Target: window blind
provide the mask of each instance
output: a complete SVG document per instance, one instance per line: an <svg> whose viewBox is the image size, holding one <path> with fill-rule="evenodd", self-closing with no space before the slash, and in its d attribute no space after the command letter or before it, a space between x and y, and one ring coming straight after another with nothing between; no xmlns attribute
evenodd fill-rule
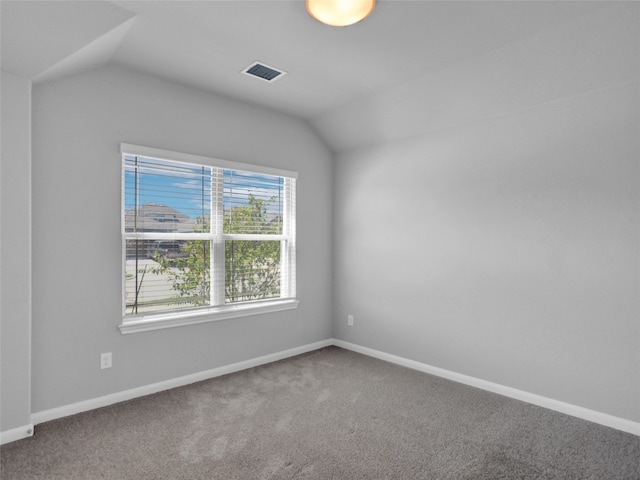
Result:
<svg viewBox="0 0 640 480"><path fill-rule="evenodd" d="M124 152L123 157L123 222L124 316L132 316L262 302L295 297L295 178L250 171L242 164L243 170L223 167L148 157Z"/></svg>

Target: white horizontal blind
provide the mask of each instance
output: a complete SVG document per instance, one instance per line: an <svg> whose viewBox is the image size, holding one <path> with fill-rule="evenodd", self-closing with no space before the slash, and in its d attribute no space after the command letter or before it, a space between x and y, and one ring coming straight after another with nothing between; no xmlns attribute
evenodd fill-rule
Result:
<svg viewBox="0 0 640 480"><path fill-rule="evenodd" d="M124 315L129 316L171 312L295 297L295 207L295 178L146 157L125 152L123 156L123 227Z"/></svg>
<svg viewBox="0 0 640 480"><path fill-rule="evenodd" d="M224 184L223 182L225 211L224 224L224 233L233 234L263 235L267 234L282 235L282 221L284 198L284 178L270 175L265 175L233 170L224 170Z"/></svg>
<svg viewBox="0 0 640 480"><path fill-rule="evenodd" d="M281 250L287 248L287 240L283 235L284 194L285 186L283 177L232 170L224 170L224 208L223 231L225 242L225 303L234 303L282 297L281 286L281 276L289 274L282 269Z"/></svg>
<svg viewBox="0 0 640 480"><path fill-rule="evenodd" d="M282 270L288 274L281 276L281 292L291 298L296 298L296 221L296 178L284 178L283 226L283 234L286 239L286 247L281 250L281 258Z"/></svg>
<svg viewBox="0 0 640 480"><path fill-rule="evenodd" d="M184 233L196 231L195 223L207 224L207 229L202 231L208 231L209 218L211 211L211 186L212 168L134 156L124 155L125 171L125 201L126 205L125 230L138 233L147 232L179 232Z"/></svg>

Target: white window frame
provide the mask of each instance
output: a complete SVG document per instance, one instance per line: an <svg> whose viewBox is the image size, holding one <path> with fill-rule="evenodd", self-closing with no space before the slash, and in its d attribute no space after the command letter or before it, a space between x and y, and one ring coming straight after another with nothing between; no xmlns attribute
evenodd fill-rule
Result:
<svg viewBox="0 0 640 480"><path fill-rule="evenodd" d="M297 172L269 167L236 162L136 145L122 143L120 147L122 170L121 232L122 236L122 322L119 326L121 333L126 334L209 322L246 316L295 309L299 303L296 297L296 266L295 183ZM216 306L202 307L192 310L166 312L155 314L125 315L125 284L126 240L131 239L160 238L175 239L174 234L134 232L125 232L124 155L138 156L161 160L170 160L211 167L284 177L286 182L290 182L287 187L291 193L289 201L285 201L284 223L282 235L253 235L223 234L221 226L222 216L222 200L213 204L211 232L209 236L212 241L212 259L221 259L224 265L224 240L286 240L287 248L281 249L281 293L286 298L272 299L234 304L224 304L224 269L211 269L210 281ZM221 189L221 175L218 184L212 187ZM201 239L203 234L190 234ZM215 218L220 225L212 225Z"/></svg>

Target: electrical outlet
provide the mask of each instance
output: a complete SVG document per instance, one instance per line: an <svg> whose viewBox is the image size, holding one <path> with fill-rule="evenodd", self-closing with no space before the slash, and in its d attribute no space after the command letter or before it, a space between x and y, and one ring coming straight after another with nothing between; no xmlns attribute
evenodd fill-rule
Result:
<svg viewBox="0 0 640 480"><path fill-rule="evenodd" d="M348 326L353 326L354 324L354 316L352 315L348 315Z"/></svg>
<svg viewBox="0 0 640 480"><path fill-rule="evenodd" d="M102 353L100 357L100 368L103 369L111 368L112 366L112 354L113 353L110 352L106 353Z"/></svg>

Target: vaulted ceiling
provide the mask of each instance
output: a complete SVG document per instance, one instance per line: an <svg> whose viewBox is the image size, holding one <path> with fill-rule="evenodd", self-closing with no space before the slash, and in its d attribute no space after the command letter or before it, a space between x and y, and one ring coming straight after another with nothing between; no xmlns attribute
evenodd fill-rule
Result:
<svg viewBox="0 0 640 480"><path fill-rule="evenodd" d="M300 117L321 128L322 119L349 105L384 94L420 78L437 73L553 28L602 8L606 2L405 1L379 0L374 13L364 21L353 26L338 28L319 24L306 13L304 0L212 1L1 1L1 57L3 70L32 78L35 84L99 66L114 63L195 88L220 94ZM241 70L257 60L286 71L287 75L272 84L240 74Z"/></svg>

